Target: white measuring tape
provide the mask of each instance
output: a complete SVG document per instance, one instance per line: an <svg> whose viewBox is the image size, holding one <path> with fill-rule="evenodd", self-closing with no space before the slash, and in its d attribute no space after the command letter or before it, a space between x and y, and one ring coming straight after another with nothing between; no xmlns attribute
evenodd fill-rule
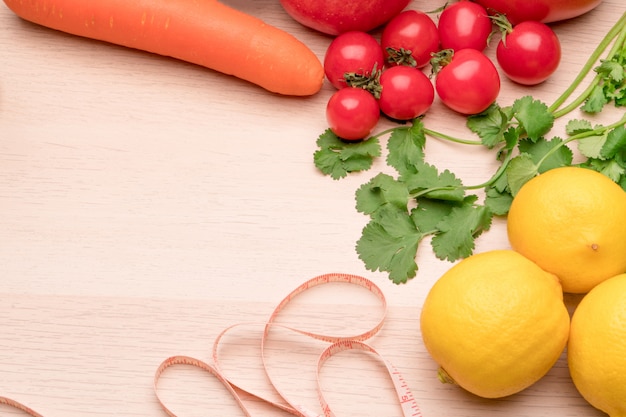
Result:
<svg viewBox="0 0 626 417"><path fill-rule="evenodd" d="M21 403L16 401L9 398L0 396L0 404L9 406L25 412L30 415L34 417L43 417L42 415L36 412L32 409Z"/></svg>
<svg viewBox="0 0 626 417"><path fill-rule="evenodd" d="M223 336L236 327L247 323L236 324L223 330L214 341L211 364L192 357L180 355L168 357L159 365L154 375L153 386L156 397L163 410L171 417L178 417L166 405L159 395L158 383L165 370L176 365L187 365L194 366L208 372L221 382L247 417L252 417L238 391L244 392L277 408L300 417L336 417L322 393L320 379L321 369L326 361L334 355L347 350L358 350L372 354L383 362L394 386L404 417L421 417L421 413L414 397L408 385L396 367L385 359L371 346L363 342L376 334L383 326L387 308L386 300L381 290L371 281L361 276L346 274L333 273L319 276L311 279L298 287L284 298L271 314L268 321L263 323L264 331L260 340L261 356L265 372L275 392L279 395L283 402L272 401L238 386L229 379L219 367L218 349ZM373 328L357 335L347 336L333 336L305 331L275 323L277 316L296 296L313 287L336 282L351 284L365 288L379 299L383 308L383 314ZM266 362L265 349L270 330L274 325L314 339L330 343L320 355L317 362L317 379L318 397L321 413L310 410L290 400L285 394L281 393L272 379ZM34 417L44 417L22 403L0 396L0 403L18 409Z"/></svg>
<svg viewBox="0 0 626 417"><path fill-rule="evenodd" d="M219 363L218 350L221 340L225 334L241 324L236 324L227 328L219 334L213 345L212 364L187 356L173 356L165 360L157 369L154 380L154 388L159 402L167 414L171 417L179 417L166 406L159 396L158 389L158 382L165 369L175 365L190 365L198 367L214 375L227 389L246 416L251 416L237 390L244 392L277 408L300 417L336 417L324 397L321 387L320 378L321 370L325 362L334 355L347 350L358 350L371 353L384 363L395 389L404 417L422 417L416 401L408 385L396 367L385 359L371 346L363 342L376 334L383 326L387 308L386 300L381 290L371 281L363 277L355 275L334 273L322 275L311 279L298 287L283 299L271 314L268 321L264 323L264 331L260 340L261 356L265 372L273 389L284 402L270 400L243 388L230 380L220 368ZM333 336L305 331L295 328L275 323L277 316L295 297L309 289L320 285L337 282L357 285L366 289L377 297L383 306L383 313L380 319L373 328L357 335L347 336ZM319 356L317 364L317 380L318 396L321 413L310 410L297 403L292 401L283 393L278 388L271 377L266 360L265 345L269 338L270 329L275 326L280 327L314 339L330 343Z"/></svg>

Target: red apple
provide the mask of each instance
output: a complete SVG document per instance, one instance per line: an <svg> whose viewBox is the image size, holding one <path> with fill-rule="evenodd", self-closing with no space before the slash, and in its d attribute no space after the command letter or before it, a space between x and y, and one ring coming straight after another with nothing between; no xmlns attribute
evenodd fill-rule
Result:
<svg viewBox="0 0 626 417"><path fill-rule="evenodd" d="M474 0L488 10L506 14L507 18L514 24L527 20L541 21L545 23L563 20L579 16L591 10L601 3L603 0L534 0L530 1L510 0Z"/></svg>
<svg viewBox="0 0 626 417"><path fill-rule="evenodd" d="M367 32L380 26L402 11L411 0L280 0L282 6L291 17L303 25L329 35L336 35L350 31L360 31Z"/></svg>

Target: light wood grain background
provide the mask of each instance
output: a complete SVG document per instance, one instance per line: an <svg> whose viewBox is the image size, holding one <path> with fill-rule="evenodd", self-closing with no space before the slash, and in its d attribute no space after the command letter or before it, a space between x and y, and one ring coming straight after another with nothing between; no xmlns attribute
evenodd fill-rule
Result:
<svg viewBox="0 0 626 417"><path fill-rule="evenodd" d="M153 371L168 355L185 354L208 360L213 338L225 327L239 321L265 319L277 302L304 280L332 271L364 275L381 286L391 306L384 330L370 342L403 371L425 416L601 416L578 395L569 378L564 356L541 382L516 396L494 401L480 399L436 380L436 365L430 360L419 338L419 310L431 284L452 264L435 259L426 241L418 251L419 276L405 285L393 285L384 274L367 272L353 250L366 219L354 209L354 191L377 172L387 169L382 158L371 171L336 182L316 171L312 161L316 137L326 129L324 107L333 89L328 84L313 98L277 97L243 81L175 60L63 34L21 21L1 4L0 17L0 394L26 403L46 416L162 416L152 388ZM325 391L337 415L390 416L400 413L379 364L359 355L346 354L329 361L323 375ZM528 93L549 103L568 85L603 35L625 9L622 0L606 0L588 15L552 26L563 42L563 63L553 78L536 88L522 88L503 79L502 106ZM162 395L180 416L243 415L211 376L185 367L168 370L160 384ZM467 185L487 180L495 166L494 154L482 149L428 140L427 159L439 167L452 169ZM325 327L318 310L336 314L350 331L370 312L371 304L342 289L316 295L292 314L296 321ZM289 390L315 408L314 373L300 355L319 354L319 345L311 344L302 351L284 346L275 348L276 368ZM331 39L300 26L288 17L275 0L230 0L225 2L289 31L310 46L321 59ZM254 328L232 345L253 350L228 360L236 376L262 389L263 382L254 353ZM467 138L463 118L446 110L438 101L426 118L428 128ZM478 240L476 251L508 247L504 220L496 220L491 230ZM442 4L427 0L413 2L410 7L429 11ZM279 415L253 400L256 415ZM617 120L619 112L609 109L596 122ZM24 414L0 405L0 416ZM558 121L553 134L562 136L563 124Z"/></svg>

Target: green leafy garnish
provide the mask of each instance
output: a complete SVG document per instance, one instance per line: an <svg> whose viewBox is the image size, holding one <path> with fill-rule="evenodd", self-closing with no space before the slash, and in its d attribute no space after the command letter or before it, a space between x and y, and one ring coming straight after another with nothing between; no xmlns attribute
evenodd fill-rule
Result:
<svg viewBox="0 0 626 417"><path fill-rule="evenodd" d="M336 180L344 177L351 172L366 170L372 166L374 158L381 155L381 149L379 141L375 138L364 141L356 142L350 142L344 141L339 138L328 128L317 140L317 144L319 148L314 155L314 161L317 168L321 170L324 174L329 175Z"/></svg>
<svg viewBox="0 0 626 417"><path fill-rule="evenodd" d="M492 215L488 208L484 206L469 203L474 199L468 198L466 203L452 209L449 214L440 221L437 226L438 231L432 239L432 246L436 255L439 259L453 261L469 256L473 251L475 238L491 227Z"/></svg>
<svg viewBox="0 0 626 417"><path fill-rule="evenodd" d="M387 206L380 209L378 221L371 220L363 229L361 238L357 242L356 247L360 258L368 269L389 272L389 277L395 284L403 283L416 275L417 267L415 257L419 243L427 234L420 231L416 226L411 217L407 212L391 206ZM376 248L373 252L370 248Z"/></svg>
<svg viewBox="0 0 626 417"><path fill-rule="evenodd" d="M591 93L583 105L582 110L588 113L599 113L607 103L613 102L617 106L624 106L626 103L626 50L623 48L607 60L601 60L601 64L593 70L599 75L598 80Z"/></svg>

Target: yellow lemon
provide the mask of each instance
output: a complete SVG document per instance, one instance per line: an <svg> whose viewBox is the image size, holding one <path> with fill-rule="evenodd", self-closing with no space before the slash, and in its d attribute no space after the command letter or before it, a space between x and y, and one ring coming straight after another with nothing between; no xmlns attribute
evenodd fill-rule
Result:
<svg viewBox="0 0 626 417"><path fill-rule="evenodd" d="M564 292L575 293L585 293L604 280L626 271L626 192L607 177L595 171L578 167L563 167L550 170L535 177L521 187L511 205L507 222L508 235L511 247L536 263L543 269L559 276Z"/></svg>
<svg viewBox="0 0 626 417"><path fill-rule="evenodd" d="M513 394L527 388L547 373L560 356L567 342L569 330L569 315L563 300L563 293L557 278L513 250L495 250L473 255L459 262L442 275L433 286L426 297L421 314L420 323L423 342L429 353L440 366L440 379L455 383L473 394L487 398L497 398Z"/></svg>
<svg viewBox="0 0 626 417"><path fill-rule="evenodd" d="M573 381L580 393L589 403L613 417L626 417L626 274L621 274L604 281L585 295L572 316L570 339L568 345L568 363Z"/></svg>

